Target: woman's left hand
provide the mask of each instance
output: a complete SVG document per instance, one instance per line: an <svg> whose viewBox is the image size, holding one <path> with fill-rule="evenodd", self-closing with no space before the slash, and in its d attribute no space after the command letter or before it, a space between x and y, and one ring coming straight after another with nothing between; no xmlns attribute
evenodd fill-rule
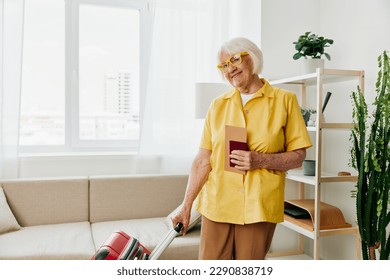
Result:
<svg viewBox="0 0 390 280"><path fill-rule="evenodd" d="M235 166L238 170L245 171L256 169L260 167L261 158L261 154L257 152L253 151L233 150L230 155L230 160Z"/></svg>

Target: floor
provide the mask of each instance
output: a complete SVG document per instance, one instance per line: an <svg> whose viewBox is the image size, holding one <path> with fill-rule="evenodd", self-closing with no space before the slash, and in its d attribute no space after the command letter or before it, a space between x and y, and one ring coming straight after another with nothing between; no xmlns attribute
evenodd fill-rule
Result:
<svg viewBox="0 0 390 280"><path fill-rule="evenodd" d="M275 257L265 258L268 260L310 260L314 259L309 256L304 254L300 254L302 255L291 255L287 256Z"/></svg>

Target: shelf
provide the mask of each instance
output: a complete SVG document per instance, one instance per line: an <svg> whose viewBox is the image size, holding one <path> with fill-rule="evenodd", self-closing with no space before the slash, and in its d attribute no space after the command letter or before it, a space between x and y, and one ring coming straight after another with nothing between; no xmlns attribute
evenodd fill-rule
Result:
<svg viewBox="0 0 390 280"><path fill-rule="evenodd" d="M300 218L296 218L287 214L284 215L284 225L310 238L314 239L316 235L315 232L315 199L300 199L298 200L289 200L285 201L285 210L289 209L293 210L297 209L301 212L306 213L307 217L303 217L300 212ZM356 234L356 228L353 228L351 224L346 222L340 209L332 205L319 201L320 220L319 227L319 236L326 236L342 234Z"/></svg>
<svg viewBox="0 0 390 280"><path fill-rule="evenodd" d="M321 128L330 129L351 129L353 128L353 124L351 123L328 123L324 122L321 124Z"/></svg>
<svg viewBox="0 0 390 280"><path fill-rule="evenodd" d="M270 85L289 84L294 84L301 85L299 84L312 85L317 85L317 78L321 77L324 82L341 82L355 79L359 78L364 75L364 71L352 70L327 69L318 69L318 72L302 75L287 78L283 79L274 80L270 80Z"/></svg>
<svg viewBox="0 0 390 280"><path fill-rule="evenodd" d="M307 126L307 130L310 132L315 132L317 130L315 126Z"/></svg>
<svg viewBox="0 0 390 280"><path fill-rule="evenodd" d="M309 230L303 227L302 226L301 224L296 221L298 220L289 220L290 217L288 215L284 215L284 222L280 223L284 226L292 230L309 238L313 239L315 238L314 231Z"/></svg>
<svg viewBox="0 0 390 280"><path fill-rule="evenodd" d="M316 179L316 177L314 176L309 176L303 175L303 170L301 169L293 169L288 171L287 170L286 179L290 180L307 184L311 185L315 185Z"/></svg>
<svg viewBox="0 0 390 280"><path fill-rule="evenodd" d="M324 122L320 124L320 128L323 129L351 129L353 128L353 124L351 123L328 123ZM310 132L315 132L317 131L317 127L315 126L307 126L307 130Z"/></svg>
<svg viewBox="0 0 390 280"><path fill-rule="evenodd" d="M289 170L286 175L286 179L298 183L300 200L290 200L285 202L285 208L290 215L285 214L285 219L282 225L300 234L298 250L286 252L292 254L304 251L304 236L313 240L313 259L320 259L320 237L346 234L355 235L356 243L356 255L359 260L360 247L358 229L345 221L344 217L340 209L321 201L321 190L324 183L356 182L358 178L356 174L345 176L323 172L324 167L323 156L323 142L328 139L323 137L324 130L332 129L341 130L351 130L353 127L353 123L337 122L341 118L335 118L336 122L326 122L323 115L320 111L322 107L321 99L323 94L325 84L343 82L357 82L361 89L364 90L364 71L356 70L321 69L317 68L316 72L277 80L271 80L270 84L275 86L292 85L297 85L296 87L301 94L301 104L306 105L308 94L314 92L316 99L317 118L316 122L316 126L308 126L306 131L315 135L315 146L316 176L304 176L302 168L298 169ZM311 193L311 199L305 196L305 188L303 184L314 187ZM308 86L314 86L315 90L306 91ZM342 184L333 184L341 187Z"/></svg>
<svg viewBox="0 0 390 280"><path fill-rule="evenodd" d="M293 169L288 171L286 175L286 179L311 185L316 185L316 180L317 180L316 176L309 176L303 175L303 170L301 169ZM319 178L319 182L323 183L344 182L356 182L358 177L357 175L347 176L338 176L334 174L326 173L322 172L322 176Z"/></svg>
<svg viewBox="0 0 390 280"><path fill-rule="evenodd" d="M298 222L297 219L293 219L287 215L285 215L285 221L281 223L285 227L290 229L311 239L315 239L315 234L313 230L310 230L302 226L302 223ZM339 235L343 234L347 235L356 234L358 233L358 228L356 227L345 227L347 228L330 229L324 230L320 230L319 232L319 236L321 237Z"/></svg>

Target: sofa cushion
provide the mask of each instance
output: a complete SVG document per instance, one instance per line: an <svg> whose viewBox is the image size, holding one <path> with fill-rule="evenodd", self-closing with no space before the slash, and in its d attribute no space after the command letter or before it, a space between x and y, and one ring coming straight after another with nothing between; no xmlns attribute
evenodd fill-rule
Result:
<svg viewBox="0 0 390 280"><path fill-rule="evenodd" d="M161 242L163 238L168 232L170 228L165 224L166 217L162 217L158 218L152 218L103 222L91 224L93 239L95 244L96 250L108 239L113 232L118 231L124 231L129 235L139 240L141 244L151 251ZM176 237L170 245L159 258L161 259L197 259L198 255L200 236L200 227L198 226L187 233L186 236L182 236Z"/></svg>
<svg viewBox="0 0 390 280"><path fill-rule="evenodd" d="M159 259L164 260L197 260L199 255L200 233L200 224L195 225L189 232L187 232L185 236L180 236L175 239L171 244L162 254Z"/></svg>
<svg viewBox="0 0 390 280"><path fill-rule="evenodd" d="M88 178L68 178L54 179L19 179L7 181L3 181L2 185L7 196L7 200L10 207L20 225L24 227L49 224L56 224L88 221L89 214L88 211Z"/></svg>
<svg viewBox="0 0 390 280"><path fill-rule="evenodd" d="M11 231L19 230L21 228L10 209L8 204L2 187L0 185L0 234Z"/></svg>
<svg viewBox="0 0 390 280"><path fill-rule="evenodd" d="M90 177L90 219L91 223L120 220L161 217L167 215L181 203L183 199L187 183L188 175L130 175L132 176L94 177Z"/></svg>
<svg viewBox="0 0 390 280"><path fill-rule="evenodd" d="M0 235L0 259L5 259L48 260L77 260L90 259L96 251L92 240L90 224L87 222L81 222L79 223L73 223L37 226L25 227L18 231Z"/></svg>

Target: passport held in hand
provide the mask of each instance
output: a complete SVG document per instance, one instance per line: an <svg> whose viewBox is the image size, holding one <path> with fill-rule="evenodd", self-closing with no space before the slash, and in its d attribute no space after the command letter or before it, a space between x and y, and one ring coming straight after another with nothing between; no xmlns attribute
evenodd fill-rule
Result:
<svg viewBox="0 0 390 280"><path fill-rule="evenodd" d="M228 171L237 173L241 174L245 174L245 171L239 170L233 166L235 165L230 162L230 155L233 150L243 150L247 151L248 150L247 139L247 132L246 128L242 127L232 126L226 125L225 128L225 170Z"/></svg>
<svg viewBox="0 0 390 280"><path fill-rule="evenodd" d="M248 146L246 142L235 141L231 140L230 142L229 140L229 153L230 155L233 150L241 150L248 151ZM230 166L232 167L236 166L231 162L230 161Z"/></svg>

